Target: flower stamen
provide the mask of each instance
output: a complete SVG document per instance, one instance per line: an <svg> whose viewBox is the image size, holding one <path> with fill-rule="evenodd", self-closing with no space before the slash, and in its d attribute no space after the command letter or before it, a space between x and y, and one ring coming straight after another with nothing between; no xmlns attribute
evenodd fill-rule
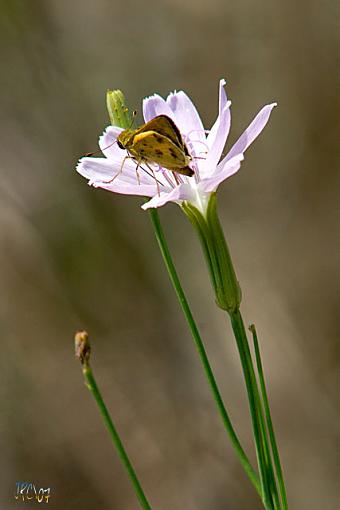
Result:
<svg viewBox="0 0 340 510"><path fill-rule="evenodd" d="M157 191L158 196L160 196L160 189L159 184L160 184L157 178L156 177L154 169L151 167L149 165L146 161L145 163L146 165L151 172L154 179L156 183Z"/></svg>
<svg viewBox="0 0 340 510"><path fill-rule="evenodd" d="M172 171L173 176L176 183L176 185L182 184L184 182L180 174L179 174L174 171Z"/></svg>
<svg viewBox="0 0 340 510"><path fill-rule="evenodd" d="M176 183L173 183L172 179L171 178L170 172L165 169L162 167L159 168L163 176L171 187L171 188L175 188L176 187Z"/></svg>

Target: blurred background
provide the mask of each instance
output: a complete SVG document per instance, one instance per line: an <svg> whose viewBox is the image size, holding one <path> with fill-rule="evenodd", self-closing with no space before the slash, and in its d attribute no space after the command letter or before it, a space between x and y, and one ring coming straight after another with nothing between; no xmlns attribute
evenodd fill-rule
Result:
<svg viewBox="0 0 340 510"><path fill-rule="evenodd" d="M243 312L247 323L257 323L291 509L331 509L340 508L339 297L339 176L340 4L336 0L288 2L203 0L114 1L0 0L1 81L0 280L1 382L0 386L1 510L24 504L14 500L16 481L32 481L39 487L51 487L51 508L137 510L139 505L105 431L73 353L74 330L85 327L92 337L93 367L102 391L154 509L221 510L261 509L258 499L239 465L221 425L190 336L164 268L147 213L140 210L141 200L90 188L74 170L78 158L97 147L98 137L108 123L105 101L106 88L120 88L125 92L130 108L140 111L142 98L155 92L166 95L174 89L186 91L196 104L208 129L217 115L218 80L225 76L232 105L232 126L229 147L263 105L275 100L279 103L262 135L248 152L240 172L219 189L219 209L243 291ZM238 357L228 321L216 307L198 240L180 209L171 203L160 211L166 234L232 419L250 456L254 459L248 410Z"/></svg>

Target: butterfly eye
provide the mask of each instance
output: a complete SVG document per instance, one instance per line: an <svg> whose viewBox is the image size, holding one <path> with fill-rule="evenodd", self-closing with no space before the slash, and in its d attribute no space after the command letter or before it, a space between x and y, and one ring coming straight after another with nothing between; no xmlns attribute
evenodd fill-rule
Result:
<svg viewBox="0 0 340 510"><path fill-rule="evenodd" d="M120 149L125 149L125 148L119 140L117 140L117 144Z"/></svg>

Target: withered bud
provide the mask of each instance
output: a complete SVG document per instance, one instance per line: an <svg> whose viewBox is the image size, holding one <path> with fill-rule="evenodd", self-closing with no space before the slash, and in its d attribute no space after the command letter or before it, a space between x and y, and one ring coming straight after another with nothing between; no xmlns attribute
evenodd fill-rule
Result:
<svg viewBox="0 0 340 510"><path fill-rule="evenodd" d="M91 350L87 332L83 330L84 331L80 331L76 332L75 337L75 355L80 361L82 365L88 365L89 363L90 354Z"/></svg>

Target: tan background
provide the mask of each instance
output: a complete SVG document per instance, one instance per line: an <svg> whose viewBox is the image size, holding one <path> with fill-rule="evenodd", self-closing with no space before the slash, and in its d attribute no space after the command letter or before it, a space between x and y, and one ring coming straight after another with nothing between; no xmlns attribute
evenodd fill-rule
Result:
<svg viewBox="0 0 340 510"><path fill-rule="evenodd" d="M1 370L0 403L1 478L0 507L4 510L25 506L14 501L15 481L26 480L52 489L51 508L136 510L139 506L111 445L73 357L73 332L81 326L89 330L93 343L93 365L100 385L155 510L222 510L260 509L257 499L237 462L221 426L191 340L157 250L147 212L140 211L140 200L92 189L73 171L78 156L95 149L98 136L107 124L105 89L123 88L132 109L140 109L141 98L156 91L164 95L174 89L185 89L196 103L208 128L216 116L218 80L225 76L233 106L232 142L264 103L277 100L279 104L263 134L248 153L240 173L220 188L220 213L242 285L246 320L257 324L292 510L334 510L340 507L339 299L339 171L339 34L340 4L336 1L175 1L1 0L0 5L1 76L0 289ZM188 222L175 205L169 205L160 212L172 250L228 406L247 450L252 451L248 411L233 337L223 314L216 309L198 242Z"/></svg>

